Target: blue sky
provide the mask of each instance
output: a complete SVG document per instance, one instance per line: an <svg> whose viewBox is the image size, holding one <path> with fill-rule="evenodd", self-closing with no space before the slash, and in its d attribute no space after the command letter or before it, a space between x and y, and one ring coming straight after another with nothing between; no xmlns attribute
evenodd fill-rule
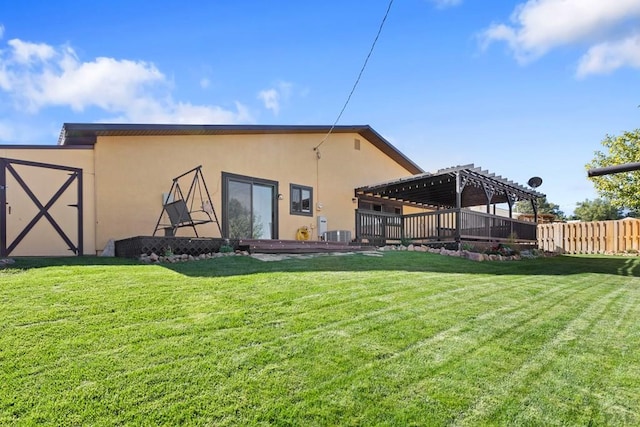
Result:
<svg viewBox="0 0 640 427"><path fill-rule="evenodd" d="M386 0L262 1L156 1L152 3L129 1L21 1L0 3L0 144L55 144L63 122L206 123L243 124L333 124L355 82L390 2ZM524 185L531 176L543 177L542 191L567 214L572 212L577 202L597 197L584 168L605 137L640 127L640 0L535 0L506 1L456 0L395 0L360 81L338 125L369 124L426 171L470 163Z"/></svg>

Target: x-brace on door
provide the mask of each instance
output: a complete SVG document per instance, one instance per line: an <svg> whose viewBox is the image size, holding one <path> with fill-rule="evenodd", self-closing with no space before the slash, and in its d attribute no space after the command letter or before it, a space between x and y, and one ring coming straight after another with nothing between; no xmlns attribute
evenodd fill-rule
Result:
<svg viewBox="0 0 640 427"><path fill-rule="evenodd" d="M72 252L77 255L83 255L83 226L82 169L52 164L5 158L0 158L0 256L5 257L10 255L29 233L33 233L36 225L42 218L46 219L57 235ZM68 172L68 176L51 197L47 200L41 200L30 187L27 182L29 178L27 177L30 167ZM16 192L21 192L20 197L27 197L36 207L35 214L31 219L27 218L26 223L21 229L12 230L11 237L8 239L7 226L7 216L11 212L7 200L7 191ZM77 229L75 243L70 236L71 232L67 227L61 226L60 221L55 219L52 209L56 204L60 202L61 198L73 184L76 184L76 202L66 205L75 209ZM12 184L17 188L7 188L8 175L12 178ZM20 168L16 169L17 164Z"/></svg>

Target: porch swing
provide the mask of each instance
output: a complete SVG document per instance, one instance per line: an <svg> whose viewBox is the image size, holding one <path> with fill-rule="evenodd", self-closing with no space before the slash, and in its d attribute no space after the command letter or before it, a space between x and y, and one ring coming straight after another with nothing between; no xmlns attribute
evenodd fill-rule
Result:
<svg viewBox="0 0 640 427"><path fill-rule="evenodd" d="M158 219L153 235L154 237L159 229L163 229L165 236L175 236L178 229L184 227L192 227L196 237L200 237L197 230L196 226L209 223L216 223L220 236L223 236L221 227L201 170L202 166L199 166L173 179L171 188L163 200L163 208ZM191 182L185 197L180 184L180 180L192 175ZM162 220L168 217L168 222Z"/></svg>

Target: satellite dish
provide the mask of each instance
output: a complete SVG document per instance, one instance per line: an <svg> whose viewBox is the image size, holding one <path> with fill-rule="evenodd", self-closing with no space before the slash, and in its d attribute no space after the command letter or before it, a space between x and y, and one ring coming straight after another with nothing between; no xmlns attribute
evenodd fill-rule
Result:
<svg viewBox="0 0 640 427"><path fill-rule="evenodd" d="M542 184L542 180L540 177L534 176L528 180L528 185L533 188L537 188L538 187Z"/></svg>

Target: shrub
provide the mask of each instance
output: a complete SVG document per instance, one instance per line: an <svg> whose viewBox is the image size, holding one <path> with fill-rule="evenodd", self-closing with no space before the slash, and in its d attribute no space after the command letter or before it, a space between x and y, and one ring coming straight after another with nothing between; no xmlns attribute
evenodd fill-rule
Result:
<svg viewBox="0 0 640 427"><path fill-rule="evenodd" d="M401 245L407 247L412 244L412 240L408 238L404 237L403 237L400 242Z"/></svg>
<svg viewBox="0 0 640 427"><path fill-rule="evenodd" d="M500 243L498 245L492 246L485 251L485 253L489 254L507 256L511 256L516 255L520 252L506 244Z"/></svg>
<svg viewBox="0 0 640 427"><path fill-rule="evenodd" d="M461 249L470 252L477 252L475 247L472 244L465 242L461 244Z"/></svg>
<svg viewBox="0 0 640 427"><path fill-rule="evenodd" d="M225 244L220 246L219 251L221 253L230 253L234 251L233 247Z"/></svg>

